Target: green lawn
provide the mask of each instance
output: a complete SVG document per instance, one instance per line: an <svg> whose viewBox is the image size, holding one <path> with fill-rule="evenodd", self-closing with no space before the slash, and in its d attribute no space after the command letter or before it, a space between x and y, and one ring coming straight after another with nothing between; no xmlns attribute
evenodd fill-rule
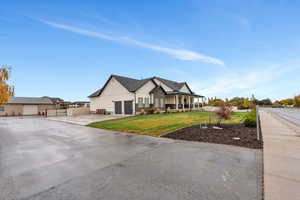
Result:
<svg viewBox="0 0 300 200"><path fill-rule="evenodd" d="M194 111L190 112L182 113L162 114L142 115L133 116L119 119L118 119L99 122L93 123L87 126L98 128L119 131L134 133L137 133L142 135L159 136L168 132L185 127L196 124L205 123L209 123L209 117L211 114L211 123L216 123L216 119L212 112L198 111ZM246 113L237 112L239 113L233 113L231 119L223 123L240 123L245 115Z"/></svg>

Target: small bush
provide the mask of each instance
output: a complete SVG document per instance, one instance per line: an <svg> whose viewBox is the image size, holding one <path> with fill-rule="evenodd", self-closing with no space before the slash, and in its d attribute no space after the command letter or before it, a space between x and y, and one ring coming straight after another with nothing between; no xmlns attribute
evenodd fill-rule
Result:
<svg viewBox="0 0 300 200"><path fill-rule="evenodd" d="M160 112L161 112L159 108L156 108L154 113L156 114L160 114Z"/></svg>
<svg viewBox="0 0 300 200"><path fill-rule="evenodd" d="M171 109L172 108L168 107L167 106L166 113L171 113Z"/></svg>
<svg viewBox="0 0 300 200"><path fill-rule="evenodd" d="M141 109L140 114L140 115L144 115L146 113L144 109Z"/></svg>
<svg viewBox="0 0 300 200"><path fill-rule="evenodd" d="M227 106L225 103L221 103L219 107L216 112L215 112L218 118L218 124L221 124L222 120L229 120L231 117L232 112L232 108L231 106Z"/></svg>
<svg viewBox="0 0 300 200"><path fill-rule="evenodd" d="M252 110L251 112L247 113L247 115L245 117L244 121L244 125L247 127L256 127L256 122L257 124L256 119L256 110Z"/></svg>
<svg viewBox="0 0 300 200"><path fill-rule="evenodd" d="M152 107L150 108L146 108L145 110L147 114L154 114L155 110L156 109Z"/></svg>

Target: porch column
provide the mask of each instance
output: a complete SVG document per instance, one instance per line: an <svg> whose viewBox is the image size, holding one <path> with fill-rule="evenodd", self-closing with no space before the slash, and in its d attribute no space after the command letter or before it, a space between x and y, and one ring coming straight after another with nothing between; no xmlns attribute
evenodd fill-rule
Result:
<svg viewBox="0 0 300 200"><path fill-rule="evenodd" d="M175 95L175 109L178 110L178 95Z"/></svg>
<svg viewBox="0 0 300 200"><path fill-rule="evenodd" d="M198 96L198 109L200 109L200 98Z"/></svg>
<svg viewBox="0 0 300 200"><path fill-rule="evenodd" d="M189 110L191 107L191 100L189 95L188 97L188 104Z"/></svg>
<svg viewBox="0 0 300 200"><path fill-rule="evenodd" d="M193 97L191 97L192 103L191 103L193 111L195 108L195 98Z"/></svg>

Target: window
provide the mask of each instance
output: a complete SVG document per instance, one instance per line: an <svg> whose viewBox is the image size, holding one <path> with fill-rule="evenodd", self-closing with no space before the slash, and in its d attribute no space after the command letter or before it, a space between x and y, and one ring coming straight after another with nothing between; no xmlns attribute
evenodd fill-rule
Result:
<svg viewBox="0 0 300 200"><path fill-rule="evenodd" d="M140 97L138 99L138 107L141 108L143 107L143 99L144 98Z"/></svg>
<svg viewBox="0 0 300 200"><path fill-rule="evenodd" d="M164 106L164 99L162 97L160 100L160 107L163 108Z"/></svg>
<svg viewBox="0 0 300 200"><path fill-rule="evenodd" d="M157 98L155 98L155 107L159 107L159 99Z"/></svg>
<svg viewBox="0 0 300 200"><path fill-rule="evenodd" d="M1 112L5 111L4 107L0 107L0 112Z"/></svg>
<svg viewBox="0 0 300 200"><path fill-rule="evenodd" d="M145 103L145 107L149 107L149 98L146 98L144 99Z"/></svg>

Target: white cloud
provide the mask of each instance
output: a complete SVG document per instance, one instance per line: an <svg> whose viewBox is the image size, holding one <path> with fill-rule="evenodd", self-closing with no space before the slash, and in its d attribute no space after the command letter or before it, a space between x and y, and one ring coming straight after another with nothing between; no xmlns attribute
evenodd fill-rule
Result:
<svg viewBox="0 0 300 200"><path fill-rule="evenodd" d="M157 45L143 42L128 38L129 37L122 37L114 36L84 29L73 26L58 23L50 22L52 21L38 20L52 27L65 30L86 36L98 38L106 40L109 40L122 43L125 43L143 48L149 49L167 54L180 60L195 61L200 61L218 65L225 66L225 65L223 61L216 58L207 56L194 51L183 49L175 49L164 47Z"/></svg>
<svg viewBox="0 0 300 200"><path fill-rule="evenodd" d="M245 96L258 93L262 96L266 96L271 97L279 94L272 94L272 92L276 90L276 84L277 80L287 75L287 74L300 69L300 62L291 61L284 63L275 65L271 65L267 67L261 68L252 69L244 72L240 71L240 73L236 72L228 72L222 76L216 77L205 82L196 79L192 79L190 86L198 93L204 95L208 97L216 96L224 98L227 97L241 96Z"/></svg>

